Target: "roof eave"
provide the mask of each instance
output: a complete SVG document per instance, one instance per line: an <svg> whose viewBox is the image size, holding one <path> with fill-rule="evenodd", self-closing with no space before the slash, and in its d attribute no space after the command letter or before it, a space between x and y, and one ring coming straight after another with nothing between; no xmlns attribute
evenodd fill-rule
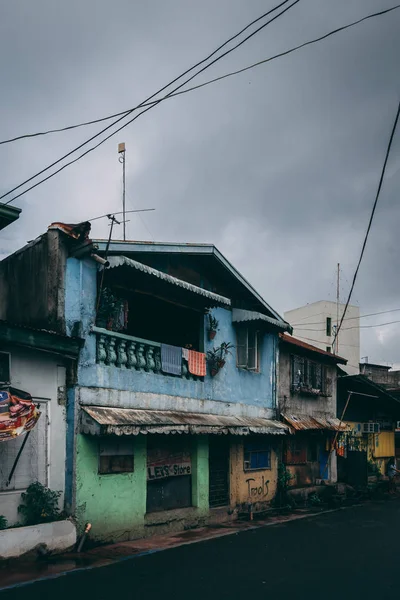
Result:
<svg viewBox="0 0 400 600"><path fill-rule="evenodd" d="M248 290L265 309L277 320L285 322L282 316L273 309L231 263L225 257L213 244L168 243L148 242L135 242L111 241L109 248L110 255L115 252L122 253L131 251L135 248L135 251L160 252L171 252L191 254L205 254L212 255L241 283L245 286ZM107 244L107 240L91 240L100 253L105 251Z"/></svg>

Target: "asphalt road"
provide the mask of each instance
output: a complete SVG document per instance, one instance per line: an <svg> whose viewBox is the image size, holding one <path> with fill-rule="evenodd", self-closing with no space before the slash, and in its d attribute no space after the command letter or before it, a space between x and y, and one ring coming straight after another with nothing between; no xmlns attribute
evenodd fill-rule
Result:
<svg viewBox="0 0 400 600"><path fill-rule="evenodd" d="M253 530L121 561L110 566L72 572L58 577L0 591L0 600L17 599L92 600L141 599L202 600L275 598L339 600L347 599L358 600L395 598L399 596L400 584L398 570L400 539L400 501L394 501L378 504L366 505L310 518Z"/></svg>

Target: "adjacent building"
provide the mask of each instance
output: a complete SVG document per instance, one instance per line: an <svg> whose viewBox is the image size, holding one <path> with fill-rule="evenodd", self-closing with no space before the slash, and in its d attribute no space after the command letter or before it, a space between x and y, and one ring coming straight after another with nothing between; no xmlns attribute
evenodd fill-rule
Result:
<svg viewBox="0 0 400 600"><path fill-rule="evenodd" d="M371 380L363 374L349 376L342 373L338 380L337 414L347 425L348 431L341 439L337 449L339 480L360 487L366 485L368 476L377 474L386 475L386 470L388 459L395 456L395 431L397 422L400 418L400 401L381 385Z"/></svg>
<svg viewBox="0 0 400 600"><path fill-rule="evenodd" d="M338 340L334 340L337 326L340 321L346 305L324 300L316 302L288 311L284 315L285 320L293 327L293 336L313 345L327 352L332 352L345 358L348 362L343 368L349 374L358 374L360 358L360 312L359 307L352 305L348 306L345 317L339 333Z"/></svg>
<svg viewBox="0 0 400 600"><path fill-rule="evenodd" d="M39 416L38 420L31 418L32 429L24 430L25 420L19 418L9 419L7 403L3 401L0 407L0 514L5 517L9 525L13 525L21 521L21 516L18 512L18 507L21 503L21 493L25 491L31 483L39 482L44 485L61 492L59 503L61 510L64 505L65 477L66 403L66 377L79 353L80 341L62 335L47 331L13 325L4 320L0 320L0 392L1 400L6 399L9 390L18 397L23 395L21 389L28 394L36 406ZM2 310L7 309L2 301Z"/></svg>
<svg viewBox="0 0 400 600"><path fill-rule="evenodd" d="M337 417L336 397L337 365L346 365L346 360L286 334L280 334L279 380L279 409L282 420L290 427L291 435L285 436L282 459L292 477L289 484L293 489L313 486L322 481L334 483L337 479L336 449L334 447L334 442L337 432L343 431L346 427Z"/></svg>

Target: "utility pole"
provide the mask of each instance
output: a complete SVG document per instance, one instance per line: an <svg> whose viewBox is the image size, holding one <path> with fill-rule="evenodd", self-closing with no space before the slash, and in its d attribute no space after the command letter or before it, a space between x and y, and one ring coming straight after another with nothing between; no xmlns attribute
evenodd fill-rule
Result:
<svg viewBox="0 0 400 600"><path fill-rule="evenodd" d="M339 334L338 336L339 330L339 314L340 292L340 263L338 263L337 266L337 298L336 296L337 302L337 317L336 326L335 347L335 353L338 354L339 348Z"/></svg>
<svg viewBox="0 0 400 600"><path fill-rule="evenodd" d="M123 165L123 189L122 193L123 221L123 240L126 241L126 213L125 190L125 156L126 152L125 143L118 143L119 162Z"/></svg>

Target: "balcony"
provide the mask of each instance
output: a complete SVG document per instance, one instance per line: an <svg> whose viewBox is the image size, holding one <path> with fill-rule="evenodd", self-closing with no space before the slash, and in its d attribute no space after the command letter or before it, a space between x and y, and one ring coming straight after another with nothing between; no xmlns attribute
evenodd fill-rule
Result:
<svg viewBox="0 0 400 600"><path fill-rule="evenodd" d="M176 377L162 372L161 367L161 343L123 334L98 327L93 327L92 332L96 337L96 360L97 364L135 371L141 371L153 373L157 375L172 377ZM193 380L202 380L203 378L195 376L189 373L187 361L182 358L182 379Z"/></svg>

